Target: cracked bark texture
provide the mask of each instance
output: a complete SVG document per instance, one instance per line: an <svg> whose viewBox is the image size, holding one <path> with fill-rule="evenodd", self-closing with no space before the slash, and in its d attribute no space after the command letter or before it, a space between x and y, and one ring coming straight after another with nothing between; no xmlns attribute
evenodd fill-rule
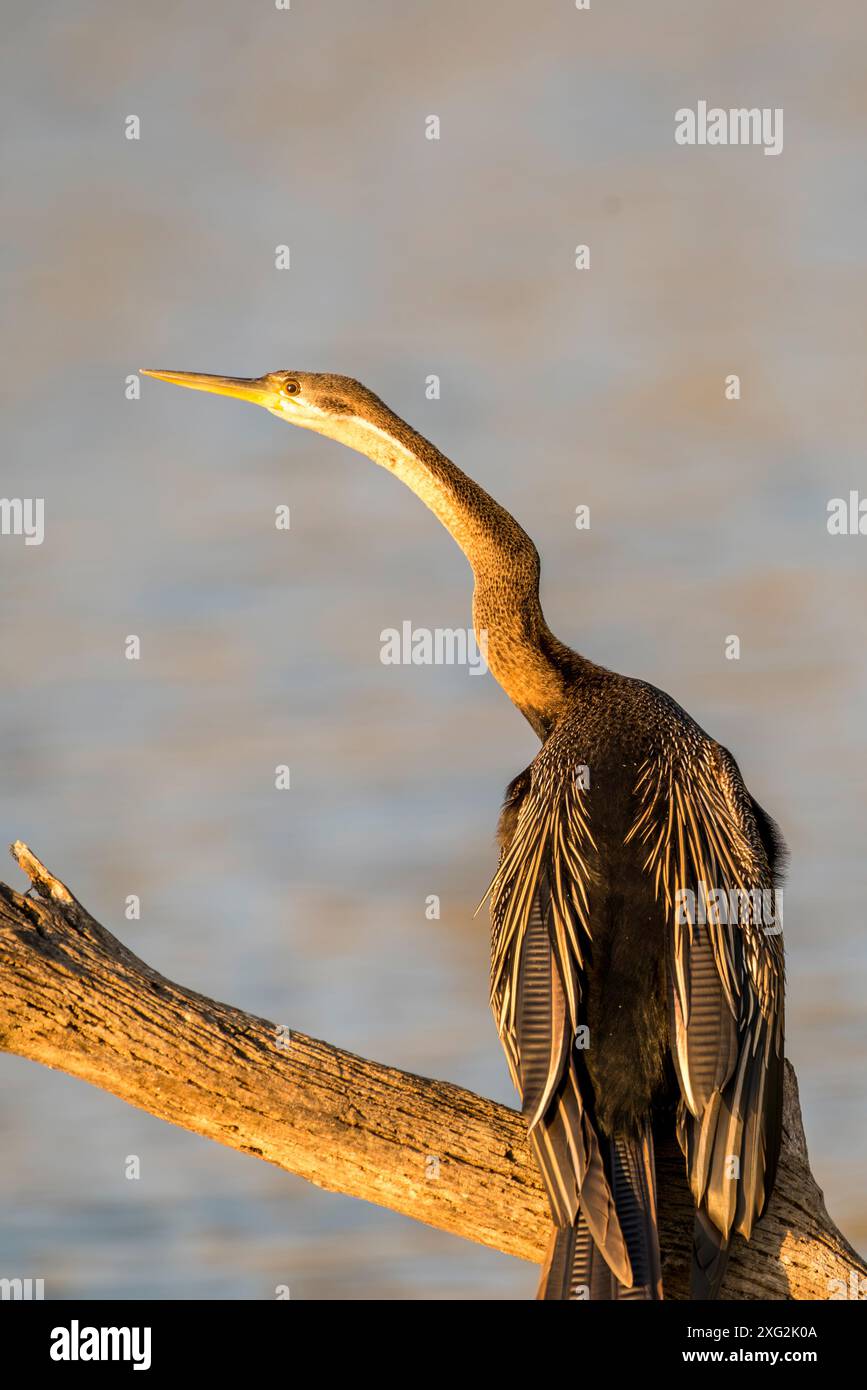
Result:
<svg viewBox="0 0 867 1390"><path fill-rule="evenodd" d="M547 1205L518 1112L458 1087L372 1062L300 1033L284 1034L279 1026L198 994L158 974L101 926L24 845L17 841L11 851L39 896L22 895L0 883L0 1048L87 1081L164 1120L257 1157L326 1189L357 1196L528 1261L541 1262L549 1230ZM722 1294L725 1299L818 1299L858 1297L867 1268L830 1220L810 1170L794 1072L787 1062L783 1146L775 1194L750 1243L736 1238ZM679 1150L673 1145L658 1152L659 1209L666 1298L687 1298L693 1208Z"/></svg>

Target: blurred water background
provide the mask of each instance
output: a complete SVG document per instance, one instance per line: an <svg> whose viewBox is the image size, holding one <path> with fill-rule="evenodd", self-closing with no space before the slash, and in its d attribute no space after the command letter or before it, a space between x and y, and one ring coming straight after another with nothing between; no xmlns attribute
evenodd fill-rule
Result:
<svg viewBox="0 0 867 1390"><path fill-rule="evenodd" d="M45 544L0 539L2 837L24 839L102 921L153 966L190 987L385 1062L513 1099L487 1003L488 923L471 915L495 862L493 835L502 788L534 754L535 738L493 682L454 667L383 667L378 636L386 626L467 627L471 579L459 551L415 498L367 461L243 406L144 382L141 401L125 400L124 379L140 365L249 374L287 366L359 376L515 512L543 553L543 600L552 630L595 660L662 685L736 755L754 794L781 822L793 853L786 894L789 1054L799 1074L810 1157L834 1218L865 1249L865 993L865 538L828 536L826 502L865 485L865 9L856 3L602 4L378 0L294 0L290 11L223 0L80 0L73 6L7 4L3 84L4 496L45 497ZM45 1278L49 1297L270 1298L279 1282L301 1298L526 1298L535 1288L534 1268L305 1183L158 1121L63 1075L0 1056L0 1273ZM712 105L784 108L784 149L676 147L673 112L703 99ZM292 792L273 790L275 764L292 765ZM126 634L142 637L142 661L124 660ZM142 920L124 921L127 894L141 894ZM141 1155L142 1180L124 1179L125 1155ZM742 400L724 400L724 377L741 376ZM277 504L291 506L291 532L273 528ZM291 246L291 270L275 270L274 247ZM591 246L590 270L573 268L577 243ZM442 919L426 920L426 895L441 895ZM127 115L141 117L141 140L123 138ZM728 634L741 637L740 661L723 658ZM591 506L591 530L575 530L577 505ZM424 139L427 115L440 116L441 140ZM426 399L427 375L441 376L441 399Z"/></svg>

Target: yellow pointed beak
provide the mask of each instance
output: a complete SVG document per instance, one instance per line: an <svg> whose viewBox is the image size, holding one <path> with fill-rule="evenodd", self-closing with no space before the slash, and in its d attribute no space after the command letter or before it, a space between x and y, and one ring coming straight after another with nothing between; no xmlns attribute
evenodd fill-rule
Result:
<svg viewBox="0 0 867 1390"><path fill-rule="evenodd" d="M269 408L275 403L278 393L267 377L257 378L242 378L186 372L140 369L140 374L192 389L232 397Z"/></svg>

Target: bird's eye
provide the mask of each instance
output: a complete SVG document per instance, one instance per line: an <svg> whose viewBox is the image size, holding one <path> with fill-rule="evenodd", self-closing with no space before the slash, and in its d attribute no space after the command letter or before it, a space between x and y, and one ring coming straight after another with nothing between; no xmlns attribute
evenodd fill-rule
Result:
<svg viewBox="0 0 867 1390"><path fill-rule="evenodd" d="M293 379L289 379L283 383L283 392L287 395L294 395L299 393L301 388L299 382Z"/></svg>

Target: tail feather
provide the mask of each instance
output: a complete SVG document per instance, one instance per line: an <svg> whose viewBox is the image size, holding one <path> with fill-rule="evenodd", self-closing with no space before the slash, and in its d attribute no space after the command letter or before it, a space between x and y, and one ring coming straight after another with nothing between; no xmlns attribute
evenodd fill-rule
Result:
<svg viewBox="0 0 867 1390"><path fill-rule="evenodd" d="M619 1135L606 1142L606 1155L612 1201L628 1252L632 1278L627 1282L617 1277L593 1236L587 1210L587 1194L582 1194L574 1223L554 1227L543 1269L537 1296L539 1300L644 1301L662 1299L662 1284L656 1208L656 1192L652 1137L648 1126L641 1138Z"/></svg>
<svg viewBox="0 0 867 1390"><path fill-rule="evenodd" d="M725 1273L729 1255L729 1243L705 1214L699 1211L696 1215L694 1230L691 1284L691 1298L695 1301L717 1300Z"/></svg>
<svg viewBox="0 0 867 1390"><path fill-rule="evenodd" d="M537 1299L544 1301L612 1301L630 1296L632 1291L617 1280L593 1239L584 1214L580 1211L573 1226L554 1227L542 1272Z"/></svg>
<svg viewBox="0 0 867 1390"><path fill-rule="evenodd" d="M614 1199L633 1270L633 1284L629 1294L633 1299L662 1300L662 1277L658 1230L655 1168L652 1133L648 1123L640 1139L620 1135L611 1140L611 1161Z"/></svg>

